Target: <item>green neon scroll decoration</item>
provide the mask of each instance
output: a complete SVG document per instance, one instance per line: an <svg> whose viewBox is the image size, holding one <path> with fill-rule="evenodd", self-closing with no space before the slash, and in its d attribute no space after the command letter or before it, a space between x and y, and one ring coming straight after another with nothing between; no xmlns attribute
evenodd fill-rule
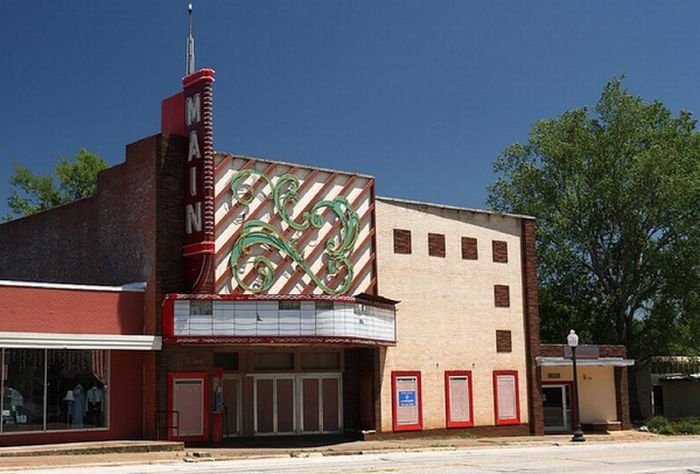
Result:
<svg viewBox="0 0 700 474"><path fill-rule="evenodd" d="M250 176L258 176L258 178L263 179L270 187L272 184L269 177L258 171L253 169L245 169L247 170L240 171L235 175L231 182L231 187L235 200L241 204L246 205L250 204L254 200L255 196L250 190L242 192L240 188L246 178Z"/></svg>
<svg viewBox="0 0 700 474"><path fill-rule="evenodd" d="M273 210L286 225L297 233L321 228L326 221L325 214L329 210L339 223L339 231L328 236L323 245L327 258L325 266L330 281L335 280L335 276L345 271L342 277L333 288L316 275L311 268L311 262L306 261L303 250L297 247L297 239L286 237L283 230L261 220L253 220L244 224L241 234L233 246L230 263L236 281L243 289L255 293L266 291L272 286L275 272L275 263L265 255L267 250L274 250L291 258L314 282L324 292L330 294L341 294L348 290L353 280L354 271L349 259L359 236L360 225L358 215L346 198L340 195L332 200L321 200L313 204L310 209L296 219L288 213L298 201L299 178L292 174L285 174L274 182L262 173L252 170L241 171L232 179L231 186L235 199L240 203L246 205L251 203L254 197L249 192L241 194L240 187L246 178L253 176L261 176L272 189L272 193L267 197L273 201ZM256 284L252 285L245 282L245 275L240 271L252 259L253 270L258 276ZM256 248L260 250L256 255L251 254Z"/></svg>

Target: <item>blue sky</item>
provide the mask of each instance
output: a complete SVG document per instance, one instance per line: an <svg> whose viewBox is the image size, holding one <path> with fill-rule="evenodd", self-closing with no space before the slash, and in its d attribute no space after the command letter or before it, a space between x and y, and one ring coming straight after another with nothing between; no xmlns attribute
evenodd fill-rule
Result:
<svg viewBox="0 0 700 474"><path fill-rule="evenodd" d="M700 111L700 2L597 1L303 0L210 1L194 1L197 66L215 68L214 111L214 149L375 175L378 195L483 208L487 185L495 180L491 164L509 143L526 141L529 128L538 119L557 116L567 109L594 104L608 78L625 73L625 85L636 95L661 100L673 110ZM124 161L124 145L160 131L160 100L180 90L183 73L187 22L187 1L48 1L4 0L2 6L0 81L4 117L0 124L0 214L5 215L13 160L44 174L50 173L59 156L73 156L82 146L115 164Z"/></svg>

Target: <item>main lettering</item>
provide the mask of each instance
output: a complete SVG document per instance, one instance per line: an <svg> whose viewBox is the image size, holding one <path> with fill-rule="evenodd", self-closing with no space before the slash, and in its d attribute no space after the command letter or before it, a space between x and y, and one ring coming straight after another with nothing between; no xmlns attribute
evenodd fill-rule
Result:
<svg viewBox="0 0 700 474"><path fill-rule="evenodd" d="M186 207L186 234L192 234L193 230L198 232L202 230L202 222L201 201L193 204L188 204Z"/></svg>
<svg viewBox="0 0 700 474"><path fill-rule="evenodd" d="M187 194L194 198L194 202L186 203L186 234L190 234L202 231L202 204L201 197L198 193L198 183L202 169L201 159L197 164L189 167L189 174L187 182ZM200 94L197 93L186 98L186 125L190 127L197 124L201 121L201 105ZM196 130L190 130L189 137L188 156L187 161L198 160L201 156L198 134Z"/></svg>
<svg viewBox="0 0 700 474"><path fill-rule="evenodd" d="M189 139L189 143L188 162L195 158L200 158L201 154L199 148L198 137L197 132L193 130L190 132Z"/></svg>
<svg viewBox="0 0 700 474"><path fill-rule="evenodd" d="M199 123L201 119L200 94L198 93L193 96L187 97L186 100L186 125L190 126L195 123Z"/></svg>

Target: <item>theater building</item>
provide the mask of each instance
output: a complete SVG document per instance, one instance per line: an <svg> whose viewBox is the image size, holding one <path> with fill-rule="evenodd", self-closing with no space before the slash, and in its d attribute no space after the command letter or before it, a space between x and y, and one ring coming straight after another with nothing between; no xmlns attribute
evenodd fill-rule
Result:
<svg viewBox="0 0 700 474"><path fill-rule="evenodd" d="M58 431L63 441L132 437L208 441L239 437L344 433L383 434L453 430L507 434L544 432L535 265L535 222L530 217L378 197L372 176L213 151L212 123L213 70L203 69L183 78L183 91L163 101L161 133L126 146L126 161L100 173L95 196L0 225L0 278L6 280L2 291L21 291L37 305L20 307L17 318L2 318L0 340L4 358L2 444L52 441ZM76 398L74 381L102 389L106 414L96 423L68 427L57 422ZM12 397L14 376L36 367L23 396L44 407L18 420ZM51 312L51 325L42 324L50 300L36 294L68 291L76 302ZM82 296L103 293L119 300L106 305ZM125 427L120 417L127 405L139 420ZM32 361L14 355L24 347L35 352ZM80 334L102 335L88 344ZM26 286L23 281L44 282L43 286ZM136 293L128 283L144 282ZM103 362L92 362L101 353Z"/></svg>

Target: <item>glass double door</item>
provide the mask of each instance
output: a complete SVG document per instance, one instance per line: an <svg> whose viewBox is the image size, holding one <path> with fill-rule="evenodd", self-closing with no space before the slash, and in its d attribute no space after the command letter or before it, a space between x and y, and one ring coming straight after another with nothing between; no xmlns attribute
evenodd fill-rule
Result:
<svg viewBox="0 0 700 474"><path fill-rule="evenodd" d="M571 388L571 384L547 384L542 387L543 397L544 425L545 432L558 432L571 431L572 427Z"/></svg>
<svg viewBox="0 0 700 474"><path fill-rule="evenodd" d="M269 435L334 433L342 430L341 374L334 373L330 374L302 374L256 375L254 383L254 431L256 435Z"/></svg>

